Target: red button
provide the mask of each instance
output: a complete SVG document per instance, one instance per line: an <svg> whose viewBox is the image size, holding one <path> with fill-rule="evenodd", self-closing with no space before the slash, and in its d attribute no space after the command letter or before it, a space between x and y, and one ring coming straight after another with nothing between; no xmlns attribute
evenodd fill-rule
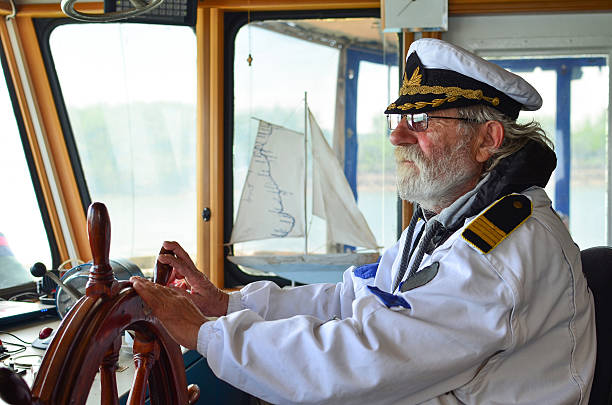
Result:
<svg viewBox="0 0 612 405"><path fill-rule="evenodd" d="M44 328L39 332L39 339L44 339L50 336L53 330L52 328L48 327Z"/></svg>

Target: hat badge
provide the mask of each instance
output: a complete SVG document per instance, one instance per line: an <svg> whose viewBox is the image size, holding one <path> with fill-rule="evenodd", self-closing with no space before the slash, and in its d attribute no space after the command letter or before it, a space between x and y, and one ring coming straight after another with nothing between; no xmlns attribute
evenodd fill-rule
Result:
<svg viewBox="0 0 612 405"><path fill-rule="evenodd" d="M414 70L410 79L408 81L406 72L404 73L404 77L402 85L400 92L400 94L407 94L407 88L410 86L421 86L422 74L419 74L420 67L418 65L415 70Z"/></svg>

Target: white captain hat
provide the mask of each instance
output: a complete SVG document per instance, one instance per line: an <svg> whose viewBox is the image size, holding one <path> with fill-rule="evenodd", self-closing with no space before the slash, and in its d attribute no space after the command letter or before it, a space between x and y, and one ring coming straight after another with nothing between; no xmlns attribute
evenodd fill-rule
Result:
<svg viewBox="0 0 612 405"><path fill-rule="evenodd" d="M481 104L491 106L513 119L517 118L520 110L537 110L542 106L542 100L535 88L519 76L504 69L497 65L461 48L441 40L430 38L425 38L413 42L408 51L405 70L399 98L386 109L385 114L397 114L416 113Z"/></svg>

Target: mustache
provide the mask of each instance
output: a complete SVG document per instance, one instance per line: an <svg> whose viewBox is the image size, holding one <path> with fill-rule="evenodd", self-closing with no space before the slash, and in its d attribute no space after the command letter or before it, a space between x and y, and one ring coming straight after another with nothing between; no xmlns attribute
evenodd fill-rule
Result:
<svg viewBox="0 0 612 405"><path fill-rule="evenodd" d="M394 149L395 158L397 163L407 160L412 161L417 164L423 164L426 160L423 152L419 146L415 144L416 145L410 145L396 146Z"/></svg>

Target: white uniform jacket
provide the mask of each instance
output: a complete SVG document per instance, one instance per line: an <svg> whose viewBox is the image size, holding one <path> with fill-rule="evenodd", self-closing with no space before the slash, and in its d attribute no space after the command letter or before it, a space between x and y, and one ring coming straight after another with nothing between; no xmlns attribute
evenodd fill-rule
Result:
<svg viewBox="0 0 612 405"><path fill-rule="evenodd" d="M405 233L397 244L385 251L378 265L347 269L339 284L318 284L282 289L270 282L255 282L231 296L229 315L201 325L198 337L198 349L218 377L243 390L272 403L403 404L587 404L595 363L595 330L592 298L581 270L580 252L562 223L550 207L550 201L542 189L533 187L524 193L533 203L533 213L496 247L485 254L465 240L460 229L422 261L418 272L437 262L438 270L433 279L406 291L390 291L398 269Z"/></svg>

